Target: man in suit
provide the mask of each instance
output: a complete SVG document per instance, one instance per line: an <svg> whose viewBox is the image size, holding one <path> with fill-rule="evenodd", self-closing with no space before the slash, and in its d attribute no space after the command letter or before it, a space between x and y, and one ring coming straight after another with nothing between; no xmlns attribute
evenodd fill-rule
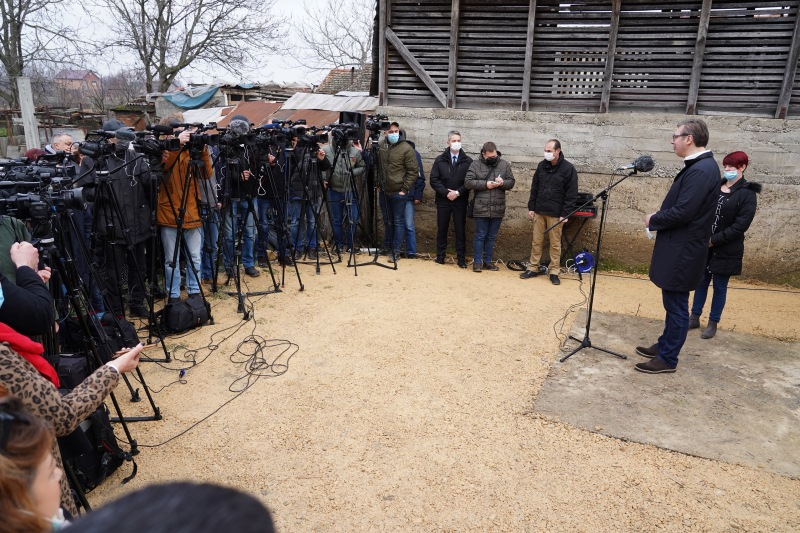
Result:
<svg viewBox="0 0 800 533"><path fill-rule="evenodd" d="M675 372L678 362L678 356L687 336L689 323L688 299L690 291L694 290L702 277L705 266L715 204L718 194L720 171L711 151L706 149L710 134L705 122L699 119L689 119L679 123L672 137L672 143L675 154L684 159L684 167L677 175L658 212L647 215L645 221L646 228L657 233L650 269L650 280L662 290L662 300L666 313L664 330L657 343L649 347L636 347L636 353L652 360L634 366L637 371L654 374Z"/></svg>

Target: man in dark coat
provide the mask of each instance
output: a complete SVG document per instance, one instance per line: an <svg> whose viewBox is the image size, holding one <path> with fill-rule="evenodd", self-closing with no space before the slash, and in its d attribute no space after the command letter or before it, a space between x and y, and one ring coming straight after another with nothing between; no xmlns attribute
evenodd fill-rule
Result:
<svg viewBox="0 0 800 533"><path fill-rule="evenodd" d="M437 211L437 251L436 262L444 265L450 220L452 217L455 233L455 242L457 261L460 268L466 268L466 222L469 191L464 184L466 175L473 159L462 150L461 136L458 131L453 130L448 133L448 147L434 161L430 174L430 183L435 192L435 200Z"/></svg>
<svg viewBox="0 0 800 533"><path fill-rule="evenodd" d="M687 336L689 323L688 299L690 291L695 289L702 277L706 262L711 226L720 178L720 172L711 152L705 148L710 137L705 122L699 119L688 119L678 124L671 140L675 154L684 159L684 167L677 175L658 212L647 215L645 222L646 228L657 233L650 269L650 280L662 290L662 299L666 314L664 331L657 343L648 348L637 346L636 353L653 359L636 365L636 370L648 373L673 373L678 363L678 356Z"/></svg>
<svg viewBox="0 0 800 533"><path fill-rule="evenodd" d="M567 221L567 217L574 208L578 192L578 177L575 167L563 157L560 141L551 138L545 145L544 158L538 165L533 177L528 206L529 216L534 223L529 269L519 275L521 279L529 279L549 271L544 265L539 265L542 253L546 228L553 227L548 234L550 245L549 250L550 260L549 279L555 285L559 285L560 281L558 276L561 253L561 240L562 230Z"/></svg>

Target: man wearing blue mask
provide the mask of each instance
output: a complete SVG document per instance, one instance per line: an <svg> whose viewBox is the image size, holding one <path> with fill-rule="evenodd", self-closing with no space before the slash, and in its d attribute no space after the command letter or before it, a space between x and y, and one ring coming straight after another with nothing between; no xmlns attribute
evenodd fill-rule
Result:
<svg viewBox="0 0 800 533"><path fill-rule="evenodd" d="M405 223L406 195L411 191L418 176L418 164L414 149L403 137L400 132L400 127L397 122L393 122L380 144L380 172L381 202L385 202L389 224L390 239L392 254L392 261L396 262L399 256L404 234Z"/></svg>

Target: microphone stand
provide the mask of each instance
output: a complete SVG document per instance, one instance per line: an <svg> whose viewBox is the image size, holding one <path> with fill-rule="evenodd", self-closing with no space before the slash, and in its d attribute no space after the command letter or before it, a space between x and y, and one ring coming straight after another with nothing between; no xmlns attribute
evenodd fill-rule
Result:
<svg viewBox="0 0 800 533"><path fill-rule="evenodd" d="M592 344L590 337L590 332L597 273L599 268L602 238L606 214L607 201L611 190L631 176L638 173L635 167L630 173L617 181L609 185L591 199L575 209L566 217L567 219L576 212L589 205L599 198L602 198L601 214L597 240L595 260L595 266L593 270L590 285L590 293L587 317L584 336L580 339L570 335L569 338L579 342L579 346L558 361L562 363L578 352L586 348L592 348L615 356L622 359L627 359L627 356ZM545 234L562 222L558 222L545 230Z"/></svg>

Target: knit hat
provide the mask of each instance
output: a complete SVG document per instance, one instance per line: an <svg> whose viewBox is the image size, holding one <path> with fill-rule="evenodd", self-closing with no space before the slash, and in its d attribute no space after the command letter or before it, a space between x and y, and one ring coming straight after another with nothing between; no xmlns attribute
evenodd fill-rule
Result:
<svg viewBox="0 0 800 533"><path fill-rule="evenodd" d="M102 130L108 132L117 130L126 126L120 121L116 119L111 119L104 122L102 126Z"/></svg>

